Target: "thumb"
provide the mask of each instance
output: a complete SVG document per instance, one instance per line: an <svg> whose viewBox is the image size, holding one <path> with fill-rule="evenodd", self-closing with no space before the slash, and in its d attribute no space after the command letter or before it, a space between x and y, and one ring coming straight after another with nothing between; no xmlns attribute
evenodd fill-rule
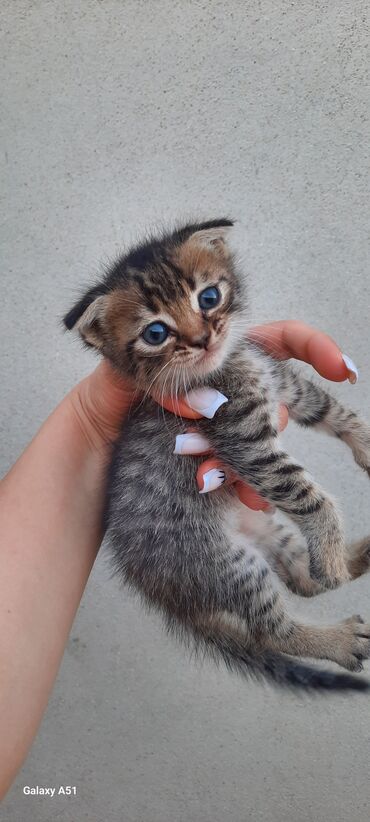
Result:
<svg viewBox="0 0 370 822"><path fill-rule="evenodd" d="M78 410L80 421L86 428L86 434L100 438L103 443L115 441L119 433L122 421L129 412L134 403L138 401L139 395L132 382L121 377L107 360L103 360L94 371L80 382L72 391L70 396L76 410Z"/></svg>

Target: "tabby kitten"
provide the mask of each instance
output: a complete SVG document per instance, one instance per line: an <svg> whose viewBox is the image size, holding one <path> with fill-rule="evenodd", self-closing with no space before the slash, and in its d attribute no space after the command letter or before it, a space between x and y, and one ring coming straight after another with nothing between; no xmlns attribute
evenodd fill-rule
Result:
<svg viewBox="0 0 370 822"><path fill-rule="evenodd" d="M290 657L307 657L332 660L350 671L359 671L370 652L370 628L358 615L333 626L308 626L289 616L282 592L284 584L298 595L311 596L361 575L370 568L370 537L346 548L341 523L334 503L301 466L280 448L277 427L279 402L288 406L290 417L303 426L312 426L340 437L352 450L356 462L370 473L370 426L284 363L273 360L245 338L247 324L245 284L226 240L232 221L222 219L186 226L142 243L120 258L98 285L90 289L65 317L66 328L76 328L86 344L99 350L120 373L134 378L144 397L124 423L109 473L106 519L115 568L125 582L142 593L147 602L161 610L170 629L240 672L265 677L278 683L309 688L369 688L368 682L350 675L319 670ZM186 421L163 410L152 398L150 393L180 395L203 385L220 390L227 398L211 419L201 418L194 427L209 439L219 459L298 525L300 538L269 516L250 511L241 504L232 488L225 485L215 494L199 494L194 478L201 457L180 458L174 454L175 438L186 430Z"/></svg>

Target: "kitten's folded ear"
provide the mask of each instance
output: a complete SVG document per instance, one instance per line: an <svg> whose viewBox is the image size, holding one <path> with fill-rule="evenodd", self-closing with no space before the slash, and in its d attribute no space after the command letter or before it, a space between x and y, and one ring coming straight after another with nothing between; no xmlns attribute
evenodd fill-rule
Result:
<svg viewBox="0 0 370 822"><path fill-rule="evenodd" d="M216 220L205 223L199 225L199 228L192 233L191 238L193 240L205 247L215 251L221 251L225 254L228 235L233 225L232 221L227 219L223 219L218 221Z"/></svg>
<svg viewBox="0 0 370 822"><path fill-rule="evenodd" d="M69 330L74 329L78 331L86 344L100 350L102 349L104 338L103 329L103 325L107 302L107 291L101 286L95 286L86 293L73 307L65 316L63 320L65 327Z"/></svg>

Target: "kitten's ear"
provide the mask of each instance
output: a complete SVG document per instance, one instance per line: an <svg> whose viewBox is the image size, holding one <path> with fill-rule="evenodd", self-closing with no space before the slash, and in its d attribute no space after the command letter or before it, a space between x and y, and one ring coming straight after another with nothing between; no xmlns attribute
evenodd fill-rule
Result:
<svg viewBox="0 0 370 822"><path fill-rule="evenodd" d="M220 251L225 254L227 251L227 242L228 236L233 224L231 221L225 220L224 222L218 225L209 226L206 223L205 226L196 231L191 235L191 239L203 246L211 250Z"/></svg>
<svg viewBox="0 0 370 822"><path fill-rule="evenodd" d="M103 324L106 310L107 300L107 293L100 286L96 286L88 291L73 307L67 314L63 320L65 327L69 330L74 329L78 331L86 344L95 348L101 351L103 344Z"/></svg>

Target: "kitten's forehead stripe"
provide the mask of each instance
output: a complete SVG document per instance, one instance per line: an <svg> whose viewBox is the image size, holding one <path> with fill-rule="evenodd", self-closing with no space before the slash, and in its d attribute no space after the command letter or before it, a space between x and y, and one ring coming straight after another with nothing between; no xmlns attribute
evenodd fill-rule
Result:
<svg viewBox="0 0 370 822"><path fill-rule="evenodd" d="M183 279L184 275L180 268L176 265L174 261L162 256L161 263L161 267L165 275L168 279L163 282L165 286L168 281L177 293L177 291L181 294L186 294L183 285Z"/></svg>
<svg viewBox="0 0 370 822"><path fill-rule="evenodd" d="M140 274L133 274L133 280L139 288L141 292L145 302L150 309L154 312L158 309L155 301L156 295L160 300L160 294L158 293L156 294L154 290L149 288L142 275Z"/></svg>
<svg viewBox="0 0 370 822"><path fill-rule="evenodd" d="M186 292L181 277L181 273L177 267L170 262L163 258L158 257L153 263L151 267L147 269L142 273L136 272L130 275L140 288L147 305L153 310L159 311L161 303L169 307L185 295Z"/></svg>

